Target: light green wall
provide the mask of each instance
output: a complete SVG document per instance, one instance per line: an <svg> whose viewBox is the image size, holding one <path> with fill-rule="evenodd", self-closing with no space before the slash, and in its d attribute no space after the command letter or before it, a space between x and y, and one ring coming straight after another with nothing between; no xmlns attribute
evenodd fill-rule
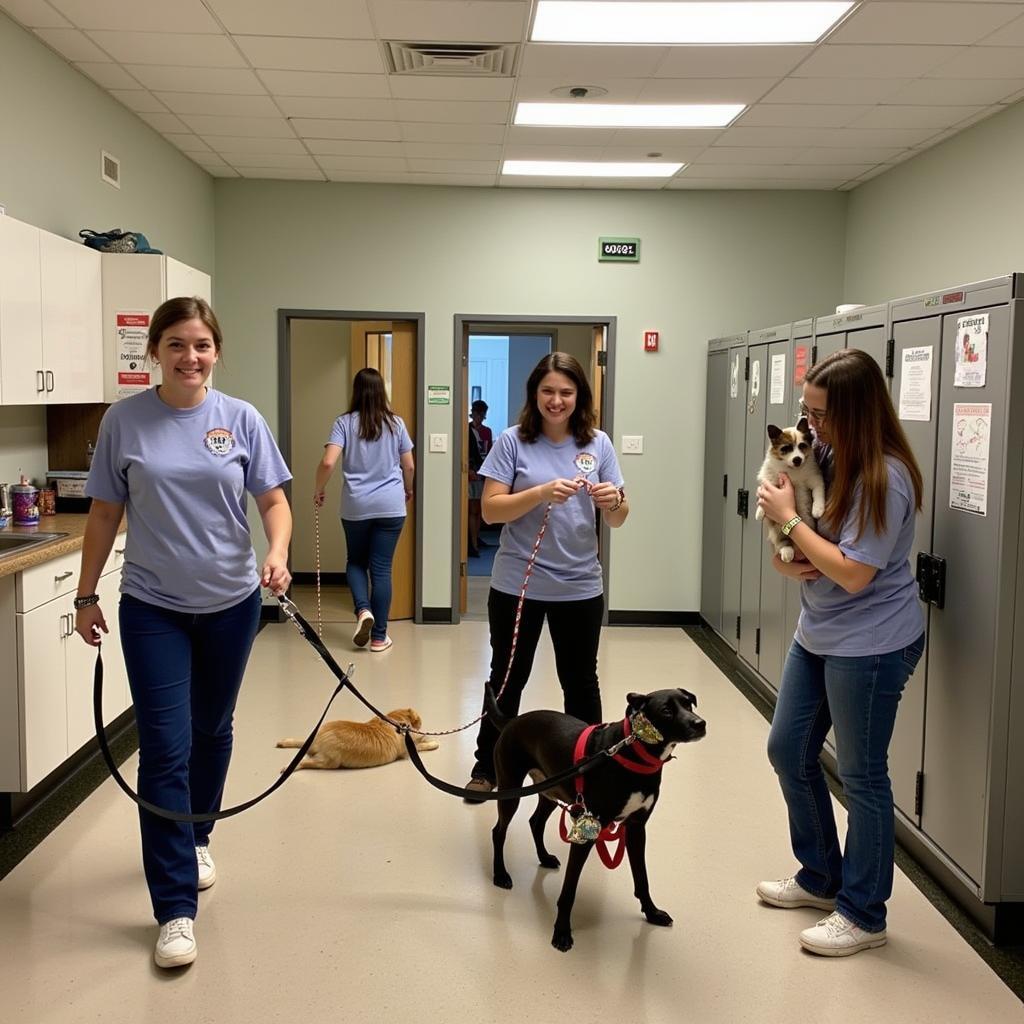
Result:
<svg viewBox="0 0 1024 1024"><path fill-rule="evenodd" d="M843 301L871 304L1024 270L1024 103L1018 103L854 190L850 195L847 231L846 270Z"/></svg>
<svg viewBox="0 0 1024 1024"><path fill-rule="evenodd" d="M246 358L230 360L219 386L253 402L276 426L277 390L277 311L279 307L426 313L425 383L453 385L453 315L612 316L619 318L614 420L616 446L622 433L645 435L645 455L624 465L633 511L627 527L613 534L609 604L615 610L693 610L699 606L700 543L706 339L828 310L841 300L846 196L838 193L662 192L468 189L220 180L216 184L216 306L232 352L242 348ZM419 452L418 466L425 504L424 535L435 539L424 550L424 605L450 607L452 495L452 455ZM640 236L643 259L638 266L596 263L598 235ZM422 432L453 432L452 407L427 406ZM660 329L662 352L652 356L642 352L642 331Z"/></svg>

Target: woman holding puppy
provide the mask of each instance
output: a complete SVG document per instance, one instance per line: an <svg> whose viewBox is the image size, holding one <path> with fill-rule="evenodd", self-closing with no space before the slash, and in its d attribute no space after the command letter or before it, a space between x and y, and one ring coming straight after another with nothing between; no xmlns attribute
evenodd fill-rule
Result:
<svg viewBox="0 0 1024 1024"><path fill-rule="evenodd" d="M887 755L901 693L921 657L925 643L924 620L909 562L917 514L922 504L922 476L888 394L882 373L872 357L858 350L842 350L809 370L803 385L803 408L817 437L816 452L827 482L827 503L817 529L797 516L789 479L758 487L758 507L792 539L804 559L785 564L776 556L776 570L801 582L801 611L796 634L786 660L768 743L768 757L778 776L787 805L793 851L801 866L795 877L759 883L756 894L766 903L782 908L811 907L833 912L799 937L803 948L825 956L845 956L886 943L886 902L892 891L894 848L894 809ZM849 810L845 850L839 846L830 795L818 758L830 726L835 728L838 770Z"/></svg>
<svg viewBox="0 0 1024 1024"><path fill-rule="evenodd" d="M506 715L516 716L545 618L554 648L557 675L563 691L565 712L589 723L600 723L602 715L597 673L597 655L604 607L602 570L598 559L596 510L610 528L621 526L629 513L620 470L610 438L597 428L591 387L579 362L568 354L553 351L537 364L526 383L526 401L517 425L503 431L478 472L483 479L482 514L487 522L505 524L494 563L488 608L492 656L489 684L497 695L509 666L519 597L535 542L549 504L553 506L534 564L518 630L518 639L508 683L498 705ZM494 788L493 750L498 733L485 717L477 737L476 760L467 789L484 794Z"/></svg>

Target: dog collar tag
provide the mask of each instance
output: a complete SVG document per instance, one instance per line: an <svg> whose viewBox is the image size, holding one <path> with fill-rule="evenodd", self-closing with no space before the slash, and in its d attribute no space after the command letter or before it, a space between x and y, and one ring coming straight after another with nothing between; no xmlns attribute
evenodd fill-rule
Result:
<svg viewBox="0 0 1024 1024"><path fill-rule="evenodd" d="M600 834L602 829L601 823L594 815L587 811L583 812L573 819L567 837L569 842L582 845L596 841Z"/></svg>
<svg viewBox="0 0 1024 1024"><path fill-rule="evenodd" d="M661 734L646 717L643 713L638 711L633 714L630 718L630 726L632 731L638 739L645 743L652 744L663 742L664 738Z"/></svg>

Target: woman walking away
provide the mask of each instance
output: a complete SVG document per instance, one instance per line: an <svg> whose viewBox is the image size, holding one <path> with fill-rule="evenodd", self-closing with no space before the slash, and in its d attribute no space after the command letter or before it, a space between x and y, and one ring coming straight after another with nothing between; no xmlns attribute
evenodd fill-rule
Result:
<svg viewBox="0 0 1024 1024"><path fill-rule="evenodd" d="M403 420L390 408L383 379L376 369L364 368L355 375L349 410L337 418L316 471L314 501L319 509L325 500L324 489L340 459L343 464L343 484L340 516L347 546L346 577L353 596L356 623L352 641L358 648L369 644L370 652L381 653L393 645L386 628L392 599L392 560L406 517L406 503L412 498L414 473L413 444Z"/></svg>
<svg viewBox="0 0 1024 1024"><path fill-rule="evenodd" d="M797 515L791 483L784 476L777 487L765 483L758 490L758 504L803 553L787 565L775 556L775 570L801 582L801 611L795 636L786 660L768 743L768 757L779 777L788 812L792 849L801 866L794 877L759 883L756 892L765 903L782 908L810 907L833 912L816 925L801 931L800 943L813 954L842 957L886 943L886 903L893 887L894 811L887 756L900 697L925 648L924 619L909 561L917 514L922 504L922 476L890 400L881 371L869 354L843 349L808 371L803 386L803 409L816 435L815 450L827 481L827 506L818 531ZM849 811L845 849L840 849L829 791L818 759L829 727L835 728L838 769Z"/></svg>

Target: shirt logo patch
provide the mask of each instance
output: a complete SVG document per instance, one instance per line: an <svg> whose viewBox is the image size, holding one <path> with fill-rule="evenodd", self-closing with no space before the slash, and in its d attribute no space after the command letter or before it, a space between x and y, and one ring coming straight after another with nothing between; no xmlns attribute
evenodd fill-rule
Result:
<svg viewBox="0 0 1024 1024"><path fill-rule="evenodd" d="M597 467L597 460L594 454L587 452L581 452L574 458L574 465L580 473L587 475L595 471Z"/></svg>
<svg viewBox="0 0 1024 1024"><path fill-rule="evenodd" d="M206 433L204 444L210 452L216 455L225 455L229 453L235 445L235 440L231 431L226 428L215 428Z"/></svg>

